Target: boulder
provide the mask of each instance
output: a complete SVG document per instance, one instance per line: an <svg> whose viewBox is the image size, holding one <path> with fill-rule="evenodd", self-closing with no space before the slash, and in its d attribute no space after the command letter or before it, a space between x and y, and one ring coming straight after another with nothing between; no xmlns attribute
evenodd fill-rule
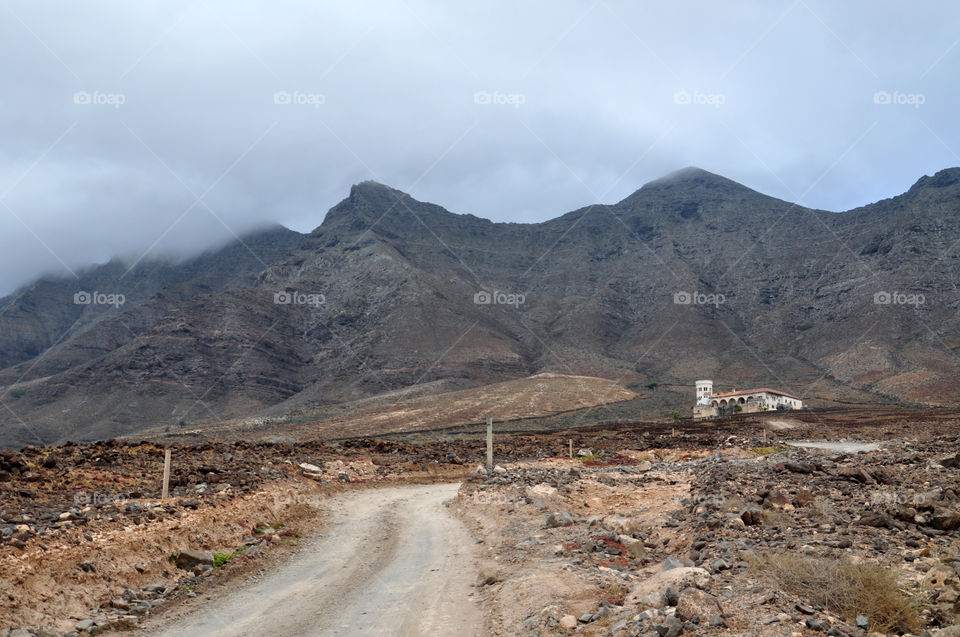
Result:
<svg viewBox="0 0 960 637"><path fill-rule="evenodd" d="M861 515L859 521L860 524L873 527L882 528L890 526L890 520L888 516L882 513L871 511L864 511Z"/></svg>
<svg viewBox="0 0 960 637"><path fill-rule="evenodd" d="M624 601L624 606L631 606L642 605L660 608L666 605L666 593L668 588L683 590L690 587L701 588L707 586L710 580L710 575L705 569L694 567L680 567L667 570L663 570L646 579L634 585Z"/></svg>
<svg viewBox="0 0 960 637"><path fill-rule="evenodd" d="M960 467L960 453L955 453L938 459L937 462L943 466L947 468L953 468Z"/></svg>
<svg viewBox="0 0 960 637"><path fill-rule="evenodd" d="M323 478L323 470L321 467L308 463L301 463L298 465L301 470L301 472L304 476L315 480L319 480Z"/></svg>
<svg viewBox="0 0 960 637"><path fill-rule="evenodd" d="M676 607L676 614L679 618L690 621L698 618L700 622L706 622L710 617L724 615L717 599L708 593L697 588L687 587L680 592Z"/></svg>
<svg viewBox="0 0 960 637"><path fill-rule="evenodd" d="M525 489L525 496L532 500L536 500L548 497L556 496L558 494L558 490L554 487L545 483L542 483Z"/></svg>
<svg viewBox="0 0 960 637"><path fill-rule="evenodd" d="M930 569L924 576L922 583L926 588L937 589L957 581L957 575L952 567L945 565L937 565Z"/></svg>
<svg viewBox="0 0 960 637"><path fill-rule="evenodd" d="M207 565L214 566L214 558L213 553L209 551L188 549L183 549L178 554L175 561L177 567L186 570L190 570L197 566Z"/></svg>
<svg viewBox="0 0 960 637"><path fill-rule="evenodd" d="M646 550L642 541L627 535L620 535L619 542L625 546L629 555L636 559L643 559L646 555Z"/></svg>
<svg viewBox="0 0 960 637"><path fill-rule="evenodd" d="M546 517L545 524L546 528L553 528L573 525L575 521L572 515L566 511L557 511L547 515Z"/></svg>
<svg viewBox="0 0 960 637"><path fill-rule="evenodd" d="M620 534L631 535L640 531L640 525L637 520L625 516L615 515L604 517L603 524L604 528L615 533Z"/></svg>
<svg viewBox="0 0 960 637"><path fill-rule="evenodd" d="M753 506L747 508L741 513L740 518L745 525L750 526L763 525L763 511L758 507Z"/></svg>
<svg viewBox="0 0 960 637"><path fill-rule="evenodd" d="M947 531L951 531L960 527L960 513L945 509L937 509L929 520L929 525L936 529Z"/></svg>

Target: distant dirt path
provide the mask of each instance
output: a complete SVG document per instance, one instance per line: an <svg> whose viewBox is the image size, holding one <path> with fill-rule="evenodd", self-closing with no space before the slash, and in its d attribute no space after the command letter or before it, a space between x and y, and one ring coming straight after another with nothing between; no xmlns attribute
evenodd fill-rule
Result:
<svg viewBox="0 0 960 637"><path fill-rule="evenodd" d="M472 543L461 523L451 516L444 504L457 494L458 484L369 489L351 493L331 502L333 516L322 536L308 539L290 562L262 579L209 602L149 635L164 637L254 636L258 637L358 635L431 636L454 635L460 637L481 636L482 619L478 606L470 596L476 575Z"/></svg>

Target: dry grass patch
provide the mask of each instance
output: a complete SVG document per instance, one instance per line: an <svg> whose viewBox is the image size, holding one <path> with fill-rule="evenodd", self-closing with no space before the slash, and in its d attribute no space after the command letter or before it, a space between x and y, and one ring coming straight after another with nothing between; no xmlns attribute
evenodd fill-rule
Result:
<svg viewBox="0 0 960 637"><path fill-rule="evenodd" d="M765 447L760 447L749 448L748 452L753 455L759 457L775 454L786 450L788 448L784 446L771 446Z"/></svg>
<svg viewBox="0 0 960 637"><path fill-rule="evenodd" d="M770 552L754 559L753 567L767 577L772 579L780 589L798 596L812 604L816 604L852 623L858 613L867 616L871 623L871 630L886 633L896 629L914 631L919 629L916 603L898 589L898 571L869 563L856 563L842 559L834 559L777 552Z"/></svg>

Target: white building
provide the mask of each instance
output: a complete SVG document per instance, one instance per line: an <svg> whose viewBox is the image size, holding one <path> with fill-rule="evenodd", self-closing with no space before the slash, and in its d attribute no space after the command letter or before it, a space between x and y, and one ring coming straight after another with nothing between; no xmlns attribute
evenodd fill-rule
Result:
<svg viewBox="0 0 960 637"><path fill-rule="evenodd" d="M801 399L782 391L765 388L717 393L713 392L713 384L711 380L696 381L696 403L693 410L693 418L717 417L720 413L740 412L751 413L775 410L797 410L803 407Z"/></svg>

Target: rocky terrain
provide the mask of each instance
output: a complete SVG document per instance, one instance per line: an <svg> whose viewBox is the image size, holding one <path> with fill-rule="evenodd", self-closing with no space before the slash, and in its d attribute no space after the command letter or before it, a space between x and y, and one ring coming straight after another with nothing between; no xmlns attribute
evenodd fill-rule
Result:
<svg viewBox="0 0 960 637"><path fill-rule="evenodd" d="M491 624L499 634L670 635L809 635L930 634L958 621L957 555L960 550L959 413L888 408L742 416L709 423L647 423L550 432L498 431L495 440L496 470L478 469L485 457L484 437L469 432L445 436L414 434L324 442L211 442L172 445L171 497L160 500L163 447L154 442L113 440L0 452L0 635L79 635L138 626L181 608L183 601L229 589L234 579L257 575L308 535L323 534L329 497L345 491L422 482L464 481L453 508L472 534L481 557L475 586ZM829 449L796 447L827 439Z"/></svg>
<svg viewBox="0 0 960 637"><path fill-rule="evenodd" d="M861 403L956 404L957 305L960 299L953 283L960 237L954 220L960 200L960 168L921 178L903 195L843 213L816 211L775 199L708 172L690 168L647 184L617 204L588 206L539 224L497 224L469 215L455 214L378 183L358 183L309 236L274 228L189 262L140 264L130 275L119 261L96 268L75 281L45 279L0 301L0 446L101 439L165 428L216 426L239 418L320 412L333 406L421 385L453 392L547 372L613 379L648 398L634 418L689 411L692 380L711 377L719 388L774 384L818 407ZM124 305L74 304L74 293L124 294Z"/></svg>
<svg viewBox="0 0 960 637"><path fill-rule="evenodd" d="M720 434L711 444L685 442L680 435L672 446L655 449L620 446L618 452L581 448L577 459L559 458L503 466L492 473L480 471L461 487L459 507L487 554L478 582L501 634L646 636L709 635L845 635L932 634L960 622L960 565L959 421L936 432L884 440L876 450L857 452L793 448L786 444L795 429L768 437Z"/></svg>

